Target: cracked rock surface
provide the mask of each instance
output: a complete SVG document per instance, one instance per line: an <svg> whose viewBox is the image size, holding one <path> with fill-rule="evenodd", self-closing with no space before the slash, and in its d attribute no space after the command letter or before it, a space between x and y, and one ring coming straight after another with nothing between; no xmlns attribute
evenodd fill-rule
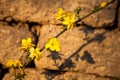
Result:
<svg viewBox="0 0 120 80"><path fill-rule="evenodd" d="M6 25L2 25L1 23L0 28L0 43L1 41L0 50L0 63L3 65L5 65L6 61L10 59L22 59L22 57L26 55L23 55L26 53L21 52L19 49L19 48L21 45L21 40L24 38L28 38L29 37L33 38L34 41L34 39L33 34L28 30L24 28L18 29L17 27L13 27Z"/></svg>
<svg viewBox="0 0 120 80"><path fill-rule="evenodd" d="M61 42L61 50L59 53L51 52L44 50L43 52L44 56L42 57L40 61L35 60L37 68L42 69L42 68L46 68L52 70L67 70L78 71L88 73L94 73L98 74L102 76L109 76L120 77L120 72L118 68L120 67L120 59L119 61L120 55L119 56L120 48L120 38L118 37L120 34L120 33L117 29L117 31L112 31L100 29L96 30L97 29L89 29L84 27L86 26L80 26L80 27L72 29L67 31L57 39ZM38 47L42 47L46 40L58 33L59 32L57 27L59 27L60 26L56 26L50 25L52 26L45 26L41 28L41 35L39 39L41 39L38 43ZM85 34L87 34L88 40L85 40ZM92 32L89 32L90 31Z"/></svg>
<svg viewBox="0 0 120 80"><path fill-rule="evenodd" d="M61 47L61 51L57 53L55 52L50 52L46 50L46 49L42 51L43 54L41 59L39 61L35 59L33 64L27 66L25 70L26 74L27 74L23 80L120 80L120 24L120 10L119 6L120 1L118 0L113 0L113 2L104 9L90 16L83 20L83 24L81 24L74 28L66 31L66 32L58 37L59 42L60 40ZM80 7L81 9L80 17L82 17L88 13L93 9L93 7L99 4L104 1L108 2L112 0L91 0L93 1L85 0L68 0L70 1L64 0L18 0L0 0L0 56L0 80L15 80L15 78L12 71L11 73L4 65L7 59L18 59L22 60L23 63L27 62L26 58L25 57L25 53L19 51L18 49L21 45L21 39L31 37L38 48L42 48L42 47L48 40L50 38L57 35L61 30L63 30L61 25L56 25L60 23L54 19L54 15L60 7L66 10L74 12L76 8Z"/></svg>
<svg viewBox="0 0 120 80"><path fill-rule="evenodd" d="M35 69L27 68L29 69L25 69L25 71L27 74L23 80L92 80L90 79L95 80L113 80L111 79L115 80L112 78L106 77L93 74L86 74L78 72L56 72L46 71L40 70L39 72ZM7 80L9 77L9 80L14 80L14 77L12 73L7 73L9 74L6 74L4 78L3 79L3 80Z"/></svg>
<svg viewBox="0 0 120 80"><path fill-rule="evenodd" d="M19 0L21 1L13 0L1 0L0 3L0 20L3 20L5 18L9 18L9 20L13 18L14 19L20 21L24 21L36 22L46 24L56 24L56 20L54 18L54 14L57 12L58 8L62 8L66 10L74 12L75 9L79 7L81 8L80 18L92 11L95 5L96 6L100 4L101 2L106 1L108 2L112 0L91 0L93 1L85 0L68 0L70 1L62 0L43 0ZM97 13L92 15L84 20L84 22L92 26L96 27L100 27L114 25L112 24L114 21L117 9L116 8L118 4L118 0L113 0L115 1L103 10Z"/></svg>

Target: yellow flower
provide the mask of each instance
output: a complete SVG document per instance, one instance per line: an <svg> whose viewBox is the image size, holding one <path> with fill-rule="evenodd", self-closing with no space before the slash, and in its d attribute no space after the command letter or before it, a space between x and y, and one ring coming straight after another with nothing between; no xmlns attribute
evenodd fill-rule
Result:
<svg viewBox="0 0 120 80"><path fill-rule="evenodd" d="M61 8L60 9L59 7L58 12L55 16L55 18L58 20L62 20L66 15L68 13Z"/></svg>
<svg viewBox="0 0 120 80"><path fill-rule="evenodd" d="M74 14L69 13L71 12L65 11L61 8L60 9L59 7L58 12L55 16L57 20L61 20L63 25L66 25L64 26L68 29L73 28L75 21L75 14Z"/></svg>
<svg viewBox="0 0 120 80"><path fill-rule="evenodd" d="M75 19L75 14L71 14L69 15L66 17L65 17L63 22L61 23L67 27L67 29L73 28L74 27Z"/></svg>
<svg viewBox="0 0 120 80"><path fill-rule="evenodd" d="M42 53L41 53L39 48L33 49L35 48L30 48L29 50L30 54L29 57L33 60L35 57L38 61L42 56Z"/></svg>
<svg viewBox="0 0 120 80"><path fill-rule="evenodd" d="M6 67L11 68L19 68L23 66L20 60L8 60L6 63Z"/></svg>
<svg viewBox="0 0 120 80"><path fill-rule="evenodd" d="M107 4L107 2L102 2L100 5L101 8L105 7Z"/></svg>
<svg viewBox="0 0 120 80"><path fill-rule="evenodd" d="M22 47L19 48L22 50L26 50L30 49L30 48L35 46L36 45L32 44L32 39L30 38L26 38L28 39L22 39Z"/></svg>
<svg viewBox="0 0 120 80"><path fill-rule="evenodd" d="M60 51L60 42L55 38L51 38L45 46L45 48L50 49L52 51Z"/></svg>

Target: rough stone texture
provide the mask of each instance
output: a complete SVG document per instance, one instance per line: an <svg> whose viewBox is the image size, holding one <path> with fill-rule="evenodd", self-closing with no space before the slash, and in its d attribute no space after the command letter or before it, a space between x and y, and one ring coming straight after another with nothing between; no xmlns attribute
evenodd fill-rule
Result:
<svg viewBox="0 0 120 80"><path fill-rule="evenodd" d="M25 70L26 74L27 74L23 80L111 80L111 78L105 77L100 76L92 74L87 74L76 72L67 72L63 73L57 72L48 71L40 70L38 73L38 70L30 68L26 69ZM9 80L7 79L11 80L14 80L14 76L13 73L7 73L2 80Z"/></svg>
<svg viewBox="0 0 120 80"><path fill-rule="evenodd" d="M35 40L31 32L28 31L30 30L23 28L19 28L13 27L6 25L2 25L1 23L0 28L0 43L1 41L0 48L0 62L3 66L5 64L8 59L23 59L23 62L25 60L24 55L25 57L25 53L24 53L18 49L21 45L21 41L23 38L27 38L30 37L34 40Z"/></svg>
<svg viewBox="0 0 120 80"><path fill-rule="evenodd" d="M78 72L66 72L66 73L58 76L53 79L55 80L59 80L57 79L66 80L110 80L110 78L100 77L98 77L95 75L83 74L82 72L82 74Z"/></svg>
<svg viewBox="0 0 120 80"><path fill-rule="evenodd" d="M113 25L113 23L115 18L116 10L117 12L116 8L118 4L117 5L117 0L115 2L111 4L101 11L99 11L99 12L94 14L83 20L85 23L93 27L105 27L109 25L109 26ZM83 16L87 14L92 10L93 10L93 7L100 4L101 2L105 1L109 2L111 0L99 0L95 1L97 0L93 1L84 0L80 1L81 2L80 6L82 10L81 9L81 14L79 15Z"/></svg>
<svg viewBox="0 0 120 80"><path fill-rule="evenodd" d="M120 68L119 70L120 64L120 59L119 61L120 55L120 37L119 39L120 32L118 31L110 31L102 29L96 29L86 28L85 26L81 26L67 31L57 39L61 42L61 51L58 53L54 53L56 52L51 53L48 51L45 50L41 53L43 53L43 57L39 61L35 60L36 65L38 69L46 68L52 70L70 70L84 72L89 73L93 73L98 74L102 76L108 76L119 77L120 79ZM46 43L48 39L56 35L61 30L58 28L62 28L59 26L50 25L46 25L41 28L41 35L39 38L38 46L36 47L41 47ZM84 39L87 34L87 40Z"/></svg>
<svg viewBox="0 0 120 80"><path fill-rule="evenodd" d="M0 20L4 20L11 21L13 19L17 20L15 21L20 21L24 22L28 21L29 22L35 22L45 24L56 24L56 20L54 19L54 15L57 11L58 8L64 8L66 10L74 12L76 8L80 7L82 9L80 15L80 17L82 17L87 14L92 10L93 10L93 7L99 4L104 1L110 2L109 1L111 0L91 0L93 1L85 0L68 0L70 1L64 0L46 0L19 0L21 1L13 0L1 0L0 3ZM118 0L115 0L114 3L111 4L102 11L99 11L101 12L95 14L84 20L84 22L92 26L97 27L107 26L113 24L115 18L117 3Z"/></svg>
<svg viewBox="0 0 120 80"><path fill-rule="evenodd" d="M84 20L83 20L88 26L85 27L85 24L70 30L68 30L62 35L58 38L61 44L61 50L59 53L46 51L46 50L42 51L43 55L43 56L39 61L35 60L35 64L38 70L34 69L24 69L27 74L27 75L24 80L79 80L120 80L120 45L120 36L119 38L120 32L120 15L116 16L119 5L119 0L114 0L114 3L111 4L101 11L90 16ZM31 33L32 32L34 32L37 37L39 37L37 47L41 47L46 43L48 39L54 36L59 33L62 29L61 26L56 26L56 24L60 22L58 22L54 19L54 15L59 7L63 8L65 10L72 11L72 12L78 7L82 8L81 9L80 17L82 17L91 11L95 5L97 5L102 2L105 1L109 2L111 0L68 0L70 1L64 0L11 0L0 0L0 43L1 41L0 50L0 63L3 66L8 59L21 59L22 57L22 61L25 62L25 60L23 52L19 52L18 47L20 46L22 37L23 38L32 37L32 39L35 39ZM14 80L14 78L13 73L8 73L4 72L5 70L0 67L0 80L2 76L4 80ZM116 26L112 26L117 28L116 30L109 29L109 26L111 26L117 23L113 22L117 19L118 16L118 28ZM28 25L30 30L31 28L31 32L29 32L28 28L24 28L20 26L24 26ZM88 28L90 27L103 27L101 28ZM12 28L11 25L15 25ZM108 28L103 28L107 26ZM4 78L3 76L5 73ZM39 35L40 32L40 37Z"/></svg>
<svg viewBox="0 0 120 80"><path fill-rule="evenodd" d="M25 77L23 80L45 80L45 78L43 76L42 78L40 74L39 76L39 72L35 69L33 69L27 68L29 69L25 69L26 76ZM7 73L2 80L9 80L7 79L11 80L15 80L14 73Z"/></svg>

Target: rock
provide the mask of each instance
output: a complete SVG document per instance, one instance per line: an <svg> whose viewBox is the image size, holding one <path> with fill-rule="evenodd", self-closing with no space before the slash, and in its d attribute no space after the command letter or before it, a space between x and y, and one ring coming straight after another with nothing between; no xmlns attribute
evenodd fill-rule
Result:
<svg viewBox="0 0 120 80"><path fill-rule="evenodd" d="M58 38L61 44L61 51L58 53L54 52L50 52L46 50L42 50L43 56L39 61L35 60L36 67L39 69L43 69L58 70L67 70L78 71L86 73L98 74L102 76L111 76L120 78L120 73L119 69L120 65L120 59L119 61L120 55L119 56L120 48L120 37L119 39L120 32L118 31L110 31L102 29L98 29L86 28L85 26L82 26L78 27L73 28L75 29L68 30ZM37 47L41 48L48 40L50 38L54 36L59 33L62 29L60 26L48 25L44 25L41 29L41 34L39 38L38 46Z"/></svg>
<svg viewBox="0 0 120 80"><path fill-rule="evenodd" d="M113 1L115 2L111 4L102 10L98 12L83 20L84 22L90 26L95 27L103 27L112 26L114 23L114 19L116 18L115 14L116 16L117 11L116 6L117 8L118 2L117 0L115 1ZM105 0L93 1L94 2L89 1L91 2L87 2L87 0L86 1L86 3L90 3L89 7L83 7L83 11L81 11L81 15L83 16L89 13L92 8L93 10L93 7L105 1ZM106 0L106 1L107 2L111 1L110 0ZM112 15L113 15L115 16L111 16ZM107 17L106 15L107 13Z"/></svg>
<svg viewBox="0 0 120 80"><path fill-rule="evenodd" d="M26 71L25 72L26 74L23 80L45 80L44 76L42 74L40 75L38 71L36 69L28 68L24 70ZM12 73L7 73L3 78L2 80L9 80L7 79L11 80L15 80L14 74Z"/></svg>
<svg viewBox="0 0 120 80"><path fill-rule="evenodd" d="M115 26L114 26L116 17L119 0L114 0L114 2L109 5L105 8L97 13L93 14L85 19L83 20L84 24L73 29L68 30L58 38L61 44L61 51L57 53L58 52L50 52L46 50L46 49L42 51L43 55L41 56L43 56L39 61L35 59L35 63L37 70L33 69L25 69L26 75L24 80L49 80L53 79L56 80L60 79L67 80L75 80L73 79L82 80L119 80L120 78L120 54L119 56L120 48L120 39L119 37L120 33L118 30L114 30L108 31L111 29L104 27L112 27L110 26L117 27ZM48 39L56 35L61 31L62 31L62 26L58 25L59 26L55 25L60 23L54 19L54 15L57 13L57 9L61 7L62 8L69 11L74 12L76 8L80 7L81 9L80 16L81 18L87 14L92 10L93 10L93 7L99 4L104 1L110 2L109 1L111 0L91 0L93 1L85 0L68 0L70 1L62 0L19 0L21 1L14 0L8 1L10 0L0 0L0 23L5 23L4 24L0 24L0 42L2 42L0 46L0 64L4 65L7 59L20 59L24 63L27 61L25 56L26 54L18 50L21 44L21 39L31 37L35 43L35 37L30 33L32 32L38 36L36 37L39 37L37 44L37 48L42 48L44 44L48 41ZM2 80L14 80L14 75L10 73L7 73ZM25 28L20 26L22 25L21 24L24 26L28 25L30 30L31 28L31 32ZM13 27L13 26L11 28L11 24L22 28ZM0 71L0 75L4 72L1 68ZM101 28L89 28L91 27L103 27ZM119 22L119 17L118 19L118 25L120 31ZM44 68L47 71L43 71ZM85 24L87 25L85 28ZM40 32L40 37L39 35ZM1 80L1 75L0 78Z"/></svg>
<svg viewBox="0 0 120 80"><path fill-rule="evenodd" d="M25 70L26 76L22 79L25 80L92 80L90 79L95 80L111 80L111 78L97 75L93 74L85 74L77 72L56 72L58 71L54 72L55 71L51 72L53 71L39 70L39 71L33 68L28 68L26 69ZM9 80L7 79L11 80L14 80L14 76L13 73L7 73L3 78L2 80Z"/></svg>
<svg viewBox="0 0 120 80"><path fill-rule="evenodd" d="M0 20L11 21L13 19L17 21L26 22L35 22L45 24L54 24L58 23L54 18L54 16L57 12L58 8L62 8L69 11L74 12L76 8L80 7L81 9L80 17L82 17L87 14L93 10L94 6L98 5L102 2L105 1L109 2L111 0L91 0L93 1L85 0L69 0L69 2L64 0L46 0L22 0L18 1L14 0L11 1L7 0L1 0L0 3ZM114 22L118 0L115 0L114 3L112 3L104 9L98 13L92 15L83 21L91 26L96 27L111 26L109 25L114 24Z"/></svg>
<svg viewBox="0 0 120 80"><path fill-rule="evenodd" d="M95 76L97 75L84 74L82 72L82 74L78 72L66 72L66 73L58 76L53 79L55 80L59 80L57 79L66 80L112 80L110 78L100 77Z"/></svg>
<svg viewBox="0 0 120 80"><path fill-rule="evenodd" d="M29 30L24 28L19 28L13 27L6 25L2 25L1 23L0 28L0 43L1 41L0 50L0 62L3 66L5 64L8 59L21 59L23 63L27 60L25 56L27 54L25 53L22 51L21 51L18 49L21 45L21 41L24 37L25 38L31 37L34 41L35 39L35 38Z"/></svg>

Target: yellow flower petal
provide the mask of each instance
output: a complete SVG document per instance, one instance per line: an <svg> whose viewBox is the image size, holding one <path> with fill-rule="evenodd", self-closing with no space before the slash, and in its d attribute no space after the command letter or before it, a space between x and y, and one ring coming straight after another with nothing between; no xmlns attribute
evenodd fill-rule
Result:
<svg viewBox="0 0 120 80"><path fill-rule="evenodd" d="M8 60L6 63L6 67L11 68L9 67L14 68L18 68L23 66L21 62L18 60Z"/></svg>
<svg viewBox="0 0 120 80"><path fill-rule="evenodd" d="M32 39L30 38L26 38L28 39L22 39L22 46L18 49L23 50L28 50L30 48L35 46L36 45L32 44Z"/></svg>
<svg viewBox="0 0 120 80"><path fill-rule="evenodd" d="M66 16L67 12L68 11L64 11L61 7L60 9L59 7L58 12L59 13L55 14L55 18L58 20L61 20Z"/></svg>
<svg viewBox="0 0 120 80"><path fill-rule="evenodd" d="M42 53L41 53L39 48L33 49L35 48L30 48L29 50L30 54L29 57L33 60L35 58L39 60L42 56Z"/></svg>
<svg viewBox="0 0 120 80"><path fill-rule="evenodd" d="M102 8L106 6L107 4L107 2L103 2L100 4L100 8L101 6Z"/></svg>
<svg viewBox="0 0 120 80"><path fill-rule="evenodd" d="M60 42L56 39L58 38L52 38L47 42L49 43L46 43L45 47L46 49L50 49L52 51L60 51Z"/></svg>
<svg viewBox="0 0 120 80"><path fill-rule="evenodd" d="M62 23L64 25L68 28L67 29L73 28L75 21L75 14L71 14L66 17L64 19Z"/></svg>

